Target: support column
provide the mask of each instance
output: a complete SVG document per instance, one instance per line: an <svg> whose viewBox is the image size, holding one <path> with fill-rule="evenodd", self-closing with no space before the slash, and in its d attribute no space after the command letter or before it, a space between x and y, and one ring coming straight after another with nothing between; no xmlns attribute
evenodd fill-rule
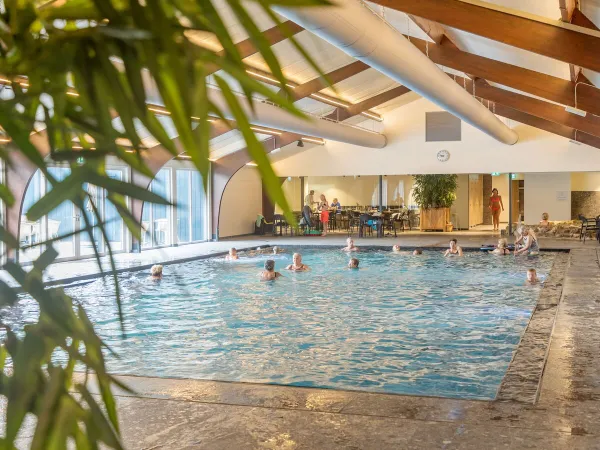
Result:
<svg viewBox="0 0 600 450"><path fill-rule="evenodd" d="M383 177L381 174L379 177L379 212L382 212L383 210Z"/></svg>
<svg viewBox="0 0 600 450"><path fill-rule="evenodd" d="M300 209L302 210L304 206L305 188L305 178L306 177L302 176L300 178L301 187L300 185L300 203L301 207Z"/></svg>

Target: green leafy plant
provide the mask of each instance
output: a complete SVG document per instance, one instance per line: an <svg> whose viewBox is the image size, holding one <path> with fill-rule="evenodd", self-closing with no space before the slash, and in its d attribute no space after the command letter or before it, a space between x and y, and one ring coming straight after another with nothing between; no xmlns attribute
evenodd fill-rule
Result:
<svg viewBox="0 0 600 450"><path fill-rule="evenodd" d="M174 157L181 153L148 104L157 103L166 109L181 146L207 182L209 169L209 144L211 121L220 120L238 128L245 139L248 153L256 163L271 199L293 220L277 178L229 80L239 85L252 106L255 95L262 96L290 113L303 117L292 101L282 70L273 52L244 3L239 0L223 0L243 27L274 77L282 83L281 95L250 77L222 17L224 12L209 0L0 0L0 126L4 143L0 147L0 159L9 167L17 153L42 172L52 189L28 210L27 219L37 221L66 200L81 210L91 204L91 218L82 213L84 224L79 232L89 234L98 266L103 269L93 232L103 233L116 288L118 312L122 319L114 259L101 215L87 185L107 190L107 196L134 237L140 240L141 226L128 207L127 198L168 205L168 201L135 184L108 177L105 161L110 154L142 175L153 176L147 164L150 148L144 147L144 137L151 136ZM0 281L0 337L0 400L5 399L6 429L0 448L12 449L27 415L33 415L31 449L65 449L69 441L78 448L122 448L116 404L110 389L119 383L106 370L104 356L109 350L95 332L83 306L59 288L44 288L43 273L57 256L52 243L69 235L61 235L40 244L45 250L28 271L10 260L3 265L25 294L38 302L40 319L17 333L2 321L2 308L12 308L21 299L4 281ZM321 75L317 67L269 7L274 4L293 6L325 5L326 0L254 0L254 4L267 14ZM208 97L209 74L217 84L236 122L227 122L222 111ZM195 33L210 33L224 49L217 53L194 44ZM18 250L19 240L0 225L0 239L4 244L4 253ZM68 165L71 173L63 180L56 179L48 169L50 163ZM0 184L0 198L8 208L16 202L9 185ZM102 396L92 396L87 387L87 375L92 371ZM32 142L33 136L50 150L48 157ZM55 363L57 354L62 354L62 364ZM73 376L76 369L86 374L81 377Z"/></svg>
<svg viewBox="0 0 600 450"><path fill-rule="evenodd" d="M415 201L422 209L441 208L450 208L456 199L457 181L457 175L434 174L432 175L414 175L414 197Z"/></svg>

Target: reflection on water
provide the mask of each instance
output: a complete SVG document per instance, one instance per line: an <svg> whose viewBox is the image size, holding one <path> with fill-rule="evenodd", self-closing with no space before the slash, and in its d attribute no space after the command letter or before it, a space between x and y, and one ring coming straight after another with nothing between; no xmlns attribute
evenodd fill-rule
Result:
<svg viewBox="0 0 600 450"><path fill-rule="evenodd" d="M551 267L553 256L546 254L530 259L467 253L464 258L442 259L440 251L426 251L422 257L376 250L359 252L361 270L352 271L345 268L350 256L336 249L300 249L312 271L304 273L289 273L282 270L291 260L293 249L274 257L285 278L272 282L258 282L258 274L268 256L241 257L239 261L205 260L164 267L165 278L159 282L149 282L146 273L124 274L121 278L127 337L122 340L110 281L101 280L68 289L69 294L82 301L106 343L120 355L120 359L108 358L112 372L144 375L246 381L467 398L493 398L536 303L540 287L524 286L526 268L535 267L543 280ZM9 315L8 322L20 329L24 322L35 320L38 310L33 302L24 299Z"/></svg>

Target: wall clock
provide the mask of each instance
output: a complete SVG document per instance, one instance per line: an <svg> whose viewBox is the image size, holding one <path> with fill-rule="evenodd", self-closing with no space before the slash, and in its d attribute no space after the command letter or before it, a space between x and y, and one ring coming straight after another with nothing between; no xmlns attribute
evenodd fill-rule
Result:
<svg viewBox="0 0 600 450"><path fill-rule="evenodd" d="M440 150L439 152L438 150L437 157L438 161L443 162L449 161L450 155L449 151L445 150Z"/></svg>

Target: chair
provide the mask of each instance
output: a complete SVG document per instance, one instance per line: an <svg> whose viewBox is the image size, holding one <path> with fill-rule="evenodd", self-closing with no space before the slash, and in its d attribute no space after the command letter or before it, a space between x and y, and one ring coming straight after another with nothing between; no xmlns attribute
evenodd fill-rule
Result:
<svg viewBox="0 0 600 450"><path fill-rule="evenodd" d="M279 236L283 236L283 230L285 227L285 232L287 236L289 225L282 214L275 214L273 217L273 235L276 235L276 231L279 226Z"/></svg>
<svg viewBox="0 0 600 450"><path fill-rule="evenodd" d="M593 218L587 218L580 214L577 218L582 221L580 232L580 241L583 237L583 242L585 242L588 232L593 231L595 232L596 236L598 236L598 230L600 229L598 226L598 219L600 216Z"/></svg>
<svg viewBox="0 0 600 450"><path fill-rule="evenodd" d="M349 234L350 236L355 226L358 230L360 226L360 215L358 212L352 211L348 211L348 236Z"/></svg>
<svg viewBox="0 0 600 450"><path fill-rule="evenodd" d="M372 235L372 226L368 223L371 219L369 215L364 213L359 215L359 237L363 237L364 231L364 227L366 226L369 231L369 235L373 236Z"/></svg>

